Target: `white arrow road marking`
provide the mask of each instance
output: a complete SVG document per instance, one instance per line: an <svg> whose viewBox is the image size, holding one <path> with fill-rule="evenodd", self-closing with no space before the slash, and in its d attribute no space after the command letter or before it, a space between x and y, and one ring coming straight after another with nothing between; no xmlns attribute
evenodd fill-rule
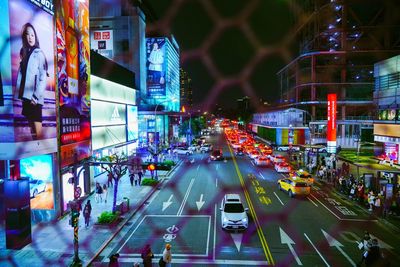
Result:
<svg viewBox="0 0 400 267"><path fill-rule="evenodd" d="M163 211L169 207L172 203L172 200L171 202L173 195L172 193L171 195L168 200L169 201L163 202L163 206L162 211Z"/></svg>
<svg viewBox="0 0 400 267"><path fill-rule="evenodd" d="M393 247L381 240L375 236L371 234L370 233L371 239L377 239L378 241L379 247L382 248L390 250L394 249L393 248Z"/></svg>
<svg viewBox="0 0 400 267"><path fill-rule="evenodd" d="M196 204L197 206L199 212L200 210L204 204L206 202L204 201L203 200L203 194L200 195L200 200L198 201L196 201Z"/></svg>
<svg viewBox="0 0 400 267"><path fill-rule="evenodd" d="M238 251L239 252L240 252L241 246L243 235L242 233L231 233L231 236Z"/></svg>
<svg viewBox="0 0 400 267"><path fill-rule="evenodd" d="M282 229L283 228L278 228L280 229L280 233L281 243L283 244L287 244L288 247L295 259L298 265L302 265L302 264L299 258L292 245L296 244L295 243Z"/></svg>
<svg viewBox="0 0 400 267"><path fill-rule="evenodd" d="M306 238L311 244L321 258L326 265L327 267L331 267L330 266L320 252L313 243L307 235L305 232L304 235Z"/></svg>
<svg viewBox="0 0 400 267"><path fill-rule="evenodd" d="M276 197L283 206L284 204L275 192L273 192Z"/></svg>
<svg viewBox="0 0 400 267"><path fill-rule="evenodd" d="M334 247L336 247L343 256L349 261L351 265L355 267L356 265L352 259L344 252L342 248L343 246L339 241L335 239L326 232L325 231L321 229L321 230L328 242L329 246Z"/></svg>
<svg viewBox="0 0 400 267"><path fill-rule="evenodd" d="M186 203L191 190L194 182L196 180L193 178L190 183L187 189L186 193L179 209L177 213L177 217L178 216L182 215L183 210Z"/></svg>

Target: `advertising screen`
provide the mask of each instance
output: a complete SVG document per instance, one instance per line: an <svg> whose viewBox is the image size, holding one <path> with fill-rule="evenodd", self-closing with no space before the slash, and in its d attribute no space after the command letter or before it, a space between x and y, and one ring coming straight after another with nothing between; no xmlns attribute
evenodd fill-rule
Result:
<svg viewBox="0 0 400 267"><path fill-rule="evenodd" d="M64 167L91 156L91 136L90 113L90 88L89 84L90 72L89 55L90 53L88 0L72 1L74 0L62 0L57 2L56 10L57 50L58 86L60 108L59 113L60 119L61 167Z"/></svg>
<svg viewBox="0 0 400 267"><path fill-rule="evenodd" d="M138 111L137 106L127 106L127 116L128 136L128 141L137 140L138 140Z"/></svg>
<svg viewBox="0 0 400 267"><path fill-rule="evenodd" d="M165 38L146 38L147 72L147 97L166 97L166 85L165 72L166 68L165 53Z"/></svg>
<svg viewBox="0 0 400 267"><path fill-rule="evenodd" d="M20 161L20 174L22 178L28 178L30 187L31 209L54 209L53 179L53 164L51 155L41 155L22 159Z"/></svg>
<svg viewBox="0 0 400 267"><path fill-rule="evenodd" d="M328 94L327 118L327 148L329 153L336 153L336 135L337 127L336 120L337 100L337 95L335 94Z"/></svg>
<svg viewBox="0 0 400 267"><path fill-rule="evenodd" d="M70 171L66 173L62 174L62 180L63 200L63 211L67 210L67 206L68 202L74 199L74 186L72 182L73 175ZM84 175L82 171L79 178L78 186L82 189L82 192L86 192L84 190ZM79 168L78 167L77 173L79 172Z"/></svg>
<svg viewBox="0 0 400 267"><path fill-rule="evenodd" d="M2 99L0 109L0 131L2 135L0 143L0 159L15 159L57 151L56 126L55 93L54 48L53 38L54 34L52 6L43 5L41 1L11 0L9 1L1 1L0 6L1 13L0 24L0 59L1 93Z"/></svg>
<svg viewBox="0 0 400 267"><path fill-rule="evenodd" d="M103 100L111 102L121 103L133 105L136 105L136 90L120 84L98 77L94 75L91 75L91 99L99 100Z"/></svg>

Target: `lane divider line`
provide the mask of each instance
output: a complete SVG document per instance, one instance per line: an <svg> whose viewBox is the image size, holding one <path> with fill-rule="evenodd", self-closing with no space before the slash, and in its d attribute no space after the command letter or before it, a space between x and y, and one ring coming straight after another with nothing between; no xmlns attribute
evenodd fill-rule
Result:
<svg viewBox="0 0 400 267"><path fill-rule="evenodd" d="M273 192L276 197L283 206L284 204L275 192Z"/></svg>
<svg viewBox="0 0 400 267"><path fill-rule="evenodd" d="M267 260L270 265L275 265L274 261L267 242L264 234L262 230L261 225L259 221L255 211L249 194L244 182L244 180L242 176L237 163L234 155L233 154L232 150L228 143L228 147L233 160L234 165L245 196L249 209L250 212L256 225L257 232L265 255Z"/></svg>
<svg viewBox="0 0 400 267"><path fill-rule="evenodd" d="M177 213L177 216L181 216L185 205L187 201L189 195L195 180L193 177L188 187L185 195L181 205Z"/></svg>
<svg viewBox="0 0 400 267"><path fill-rule="evenodd" d="M260 171L259 173L263 180L264 179L265 181L265 178Z"/></svg>
<svg viewBox="0 0 400 267"><path fill-rule="evenodd" d="M326 265L327 267L331 267L330 266L328 263L317 248L316 247L307 235L305 232L304 235L306 238L310 243L320 257Z"/></svg>
<svg viewBox="0 0 400 267"><path fill-rule="evenodd" d="M213 241L214 239L213 246L213 259L215 262L216 256L216 228L217 212L217 204L215 204L215 209L214 224L214 234Z"/></svg>
<svg viewBox="0 0 400 267"><path fill-rule="evenodd" d="M314 206L318 207L318 205L309 197L306 198L309 200L313 205L314 203Z"/></svg>
<svg viewBox="0 0 400 267"><path fill-rule="evenodd" d="M311 194L309 195L312 197L322 205L326 209L339 220L342 220L340 217L331 210L319 200L314 196Z"/></svg>

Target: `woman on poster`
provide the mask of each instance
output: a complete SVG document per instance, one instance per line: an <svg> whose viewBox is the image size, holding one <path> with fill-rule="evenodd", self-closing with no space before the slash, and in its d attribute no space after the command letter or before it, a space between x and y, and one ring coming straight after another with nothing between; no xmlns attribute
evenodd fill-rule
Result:
<svg viewBox="0 0 400 267"><path fill-rule="evenodd" d="M33 140L39 140L43 138L42 119L42 110L44 103L44 95L46 87L46 78L49 76L47 72L48 68L47 61L43 52L40 48L37 34L35 29L32 24L26 23L23 27L21 36L22 40L22 47L20 51L20 64L17 77L16 88L18 91L18 98L22 100L22 114L28 120Z"/></svg>
<svg viewBox="0 0 400 267"><path fill-rule="evenodd" d="M153 46L152 51L151 51L148 59L149 63L149 71L151 75L152 73L152 83L157 84L163 84L164 82L164 78L162 74L163 68L162 70L162 65L164 61L164 56L162 51L159 47L158 43L154 41Z"/></svg>

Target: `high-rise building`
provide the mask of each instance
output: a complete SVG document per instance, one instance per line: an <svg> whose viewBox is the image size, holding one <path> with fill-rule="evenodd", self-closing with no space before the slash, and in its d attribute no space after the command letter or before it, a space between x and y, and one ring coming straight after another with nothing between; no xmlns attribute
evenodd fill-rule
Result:
<svg viewBox="0 0 400 267"><path fill-rule="evenodd" d="M193 105L193 99L192 82L191 78L187 72L182 68L180 68L180 97L181 105L186 107L186 109L191 109Z"/></svg>
<svg viewBox="0 0 400 267"><path fill-rule="evenodd" d="M292 0L290 3L295 11L295 22L300 54L291 62L278 72L278 77L280 81L280 106L289 107L294 107L305 110L309 115L312 138L316 142L320 142L326 137L327 103L327 94L337 94L337 103L338 145L351 146L355 144L353 139L359 139L364 130L371 133L372 129L374 111L372 107L373 81L373 64L378 61L400 53L400 48L398 44L400 37L399 5L397 0L367 0L363 1L349 0Z"/></svg>

